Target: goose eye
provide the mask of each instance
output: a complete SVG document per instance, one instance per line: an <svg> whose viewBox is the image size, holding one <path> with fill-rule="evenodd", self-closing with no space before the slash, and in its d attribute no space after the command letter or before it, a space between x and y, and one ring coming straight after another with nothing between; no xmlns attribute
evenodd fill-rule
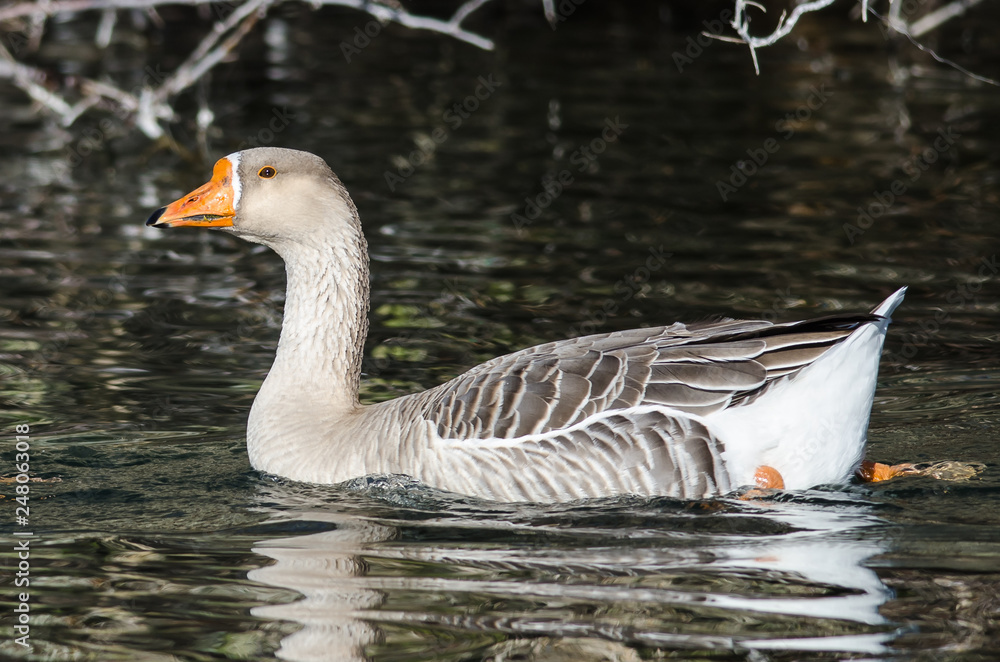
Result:
<svg viewBox="0 0 1000 662"><path fill-rule="evenodd" d="M275 168L268 166L263 166L258 172L259 177L267 179L273 178L277 174Z"/></svg>

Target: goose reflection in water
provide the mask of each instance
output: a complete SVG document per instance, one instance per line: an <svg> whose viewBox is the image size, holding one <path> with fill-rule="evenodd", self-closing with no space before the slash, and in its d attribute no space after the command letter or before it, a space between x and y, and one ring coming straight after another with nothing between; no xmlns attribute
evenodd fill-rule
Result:
<svg viewBox="0 0 1000 662"><path fill-rule="evenodd" d="M461 631L485 660L640 660L635 649L780 650L886 653L899 630L878 613L892 593L865 563L890 549L889 526L873 514L874 506L851 493L807 492L773 501L723 500L687 503L665 499L588 502L546 508L461 501L451 507L411 510L360 494L331 494L312 502L290 486L275 484L261 496L277 522L330 526L322 532L259 541L254 551L275 561L248 574L251 580L301 593L300 601L255 608L255 616L298 623L303 628L285 638L276 656L292 661L394 659L393 646L404 645L432 654L436 646L454 648L454 639L435 640L435 633Z"/></svg>

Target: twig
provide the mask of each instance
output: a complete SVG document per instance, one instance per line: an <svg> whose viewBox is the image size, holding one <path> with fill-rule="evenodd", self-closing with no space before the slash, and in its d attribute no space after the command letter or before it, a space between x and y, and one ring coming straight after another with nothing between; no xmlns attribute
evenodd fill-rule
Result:
<svg viewBox="0 0 1000 662"><path fill-rule="evenodd" d="M213 29L202 41L181 66L160 85L155 94L155 101L160 102L190 86L226 56L250 30L259 18L258 11L266 12L269 7L274 4L276 0L251 0L238 8L224 20L216 24ZM240 24L235 33L218 48L212 50L219 38Z"/></svg>
<svg viewBox="0 0 1000 662"><path fill-rule="evenodd" d="M919 37L927 32L936 28L946 21L963 14L969 9L979 4L982 0L956 0L931 12L909 26L909 33L914 37Z"/></svg>
<svg viewBox="0 0 1000 662"><path fill-rule="evenodd" d="M174 119L174 112L167 100L198 82L236 47L270 8L287 0L248 0L238 5L224 20L218 21L181 66L156 87L145 87L138 95L128 93L108 83L81 78L73 79L83 95L74 105L39 83L47 78L42 70L16 62L12 55L0 43L0 78L10 78L35 101L57 116L62 125L69 126L85 111L107 98L135 116L136 126L151 139L161 138L164 133L159 121ZM37 2L20 2L0 9L0 21L28 16L39 39L47 18L57 14L100 9L102 13L95 40L100 48L110 44L118 10L142 9L153 13L158 5L204 5L214 0L41 0ZM314 8L325 5L348 7L363 11L384 22L395 22L408 27L441 33L484 49L493 49L493 41L462 28L462 22L490 0L467 0L446 20L410 14L396 2L389 6L366 0L310 0Z"/></svg>
<svg viewBox="0 0 1000 662"><path fill-rule="evenodd" d="M126 9L149 8L164 4L188 4L192 5L205 4L210 0L171 0L167 2L160 0L53 0L45 3L27 1L5 7L0 9L0 21L26 16L42 16L46 17L61 13L76 12L94 9Z"/></svg>
<svg viewBox="0 0 1000 662"><path fill-rule="evenodd" d="M949 19L962 15L970 8L982 2L982 0L955 0L932 12L910 25L901 17L902 9L902 0L890 0L888 18L883 17L870 7L869 0L862 0L862 18L866 23L869 12L890 28L906 36L913 45L939 62L952 67L976 80L994 85L1000 85L998 81L973 73L918 42L916 38L936 28ZM763 37L754 37L749 34L750 19L747 13L747 5L753 6L766 12L763 6L751 0L735 0L735 14L731 24L743 43L750 49L755 71L759 76L759 66L755 49L772 45L789 33L802 15L822 9L832 4L836 0L815 0L797 5L789 15L782 13L777 26L771 34Z"/></svg>
<svg viewBox="0 0 1000 662"><path fill-rule="evenodd" d="M137 110L139 105L137 97L122 90L114 86L103 82L90 79L84 79L80 85L81 90L85 95L106 98L113 101L126 110L133 112Z"/></svg>
<svg viewBox="0 0 1000 662"><path fill-rule="evenodd" d="M557 24L557 16L554 4L554 0L542 0L543 4L543 10L545 17L552 28L555 29Z"/></svg>
<svg viewBox="0 0 1000 662"><path fill-rule="evenodd" d="M160 137L149 134L153 126L161 136L162 132L155 120L156 114L164 109L172 111L165 103L167 97L173 94L173 90L180 91L192 85L230 53L243 38L253 27L260 17L257 13L245 17L235 32L217 47L198 60L192 60L180 69L152 95L152 102L140 105L137 122L150 137ZM270 4L271 0L262 0L261 5Z"/></svg>
<svg viewBox="0 0 1000 662"><path fill-rule="evenodd" d="M901 32L906 32L906 22L901 18L902 14L902 0L889 0L888 26L892 29Z"/></svg>
<svg viewBox="0 0 1000 662"><path fill-rule="evenodd" d="M493 42L474 33L462 29L461 24L467 16L491 0L467 0L448 21L427 17L414 15L402 9L375 4L367 0L309 0L309 4L314 7L325 5L349 7L366 12L378 19L396 22L407 27L429 30L448 35L486 50L493 49ZM24 1L0 9L0 21L26 16L46 17L65 12L77 12L95 9L109 10L122 9L151 9L161 5L197 5L208 4L216 0L52 0L46 3Z"/></svg>
<svg viewBox="0 0 1000 662"><path fill-rule="evenodd" d="M36 52L40 46L42 38L44 34L45 26L48 17L44 12L45 7L48 5L50 0L40 0L36 4L38 10L32 14L29 20L29 27L28 50L31 52Z"/></svg>
<svg viewBox="0 0 1000 662"><path fill-rule="evenodd" d="M259 10L266 12L277 0L250 0L237 8L224 20L217 22L213 27L211 32L205 37L188 57L184 65L179 68L178 73L190 63L195 62L208 54L221 37L248 16Z"/></svg>
<svg viewBox="0 0 1000 662"><path fill-rule="evenodd" d="M48 90L37 82L45 78L45 73L36 68L16 62L4 45L0 42L0 77L11 79L34 100L59 116L64 119L73 115L73 109L64 99Z"/></svg>
<svg viewBox="0 0 1000 662"><path fill-rule="evenodd" d="M891 20L884 18L874 10L869 8L870 13L885 24L888 25L907 38L913 46L929 55L938 62L951 67L975 80L988 84L996 86L1000 86L1000 81L977 74L965 68L953 61L937 54L934 50L920 43L911 32L911 28L906 25L905 21L900 20L896 26L891 26ZM980 0L967 0L971 2L977 2ZM961 14L952 14L949 18L955 16ZM943 19L936 24L938 25L946 19Z"/></svg>
<svg viewBox="0 0 1000 662"><path fill-rule="evenodd" d="M62 97L50 91L38 82L45 80L46 75L41 69L16 62L4 45L0 42L0 78L11 78L16 85L27 93L31 98L57 116L61 125L67 127L73 124L77 118L87 110L99 103L102 97L110 98L127 107L130 99L133 107L136 106L134 97L111 86L84 78L80 79L80 85L84 98L72 105Z"/></svg>
<svg viewBox="0 0 1000 662"><path fill-rule="evenodd" d="M449 22L459 26L463 21L480 7L490 1L488 0L468 0L457 10Z"/></svg>
<svg viewBox="0 0 1000 662"><path fill-rule="evenodd" d="M752 5L766 12L765 8L758 3L747 0L735 0L735 14L731 24L750 49L755 71L759 76L759 67L756 55L756 49L772 45L785 36L790 33L802 15L822 9L832 4L836 0L815 0L797 5L790 14L782 13L777 26L771 34L764 37L754 37L749 34L749 28L750 20L746 13L747 5Z"/></svg>
<svg viewBox="0 0 1000 662"><path fill-rule="evenodd" d="M453 15L448 21L422 16L413 15L401 9L387 7L360 0L311 0L311 4L349 7L361 10L384 22L390 21L415 29L423 29L447 35L485 50L493 50L494 44L491 40L461 28L461 24L468 16L490 0L467 0Z"/></svg>
<svg viewBox="0 0 1000 662"><path fill-rule="evenodd" d="M95 43L99 49L105 49L110 43L113 35L113 31L117 20L117 11L112 9L102 11L101 17L95 37Z"/></svg>

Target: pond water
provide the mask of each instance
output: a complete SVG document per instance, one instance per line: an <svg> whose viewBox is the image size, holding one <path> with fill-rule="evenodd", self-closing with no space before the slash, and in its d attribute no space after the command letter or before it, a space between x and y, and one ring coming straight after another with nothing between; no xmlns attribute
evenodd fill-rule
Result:
<svg viewBox="0 0 1000 662"><path fill-rule="evenodd" d="M187 120L173 125L174 138L194 155L188 159L89 115L67 130L36 119L20 92L0 85L3 158L0 162L0 354L3 475L14 476L16 426L27 426L31 456L30 550L31 654L5 628L0 655L41 660L372 660L907 659L981 660L1000 656L1000 473L996 472L1000 387L997 191L1000 93L836 13L803 24L783 45L761 51L759 78L744 47L716 42L677 66L702 17L669 22L664 11L594 5L550 31L535 9L479 25L498 40L491 53L436 35L389 26L347 64L336 46L369 20L358 13L287 8L275 13L202 88L217 121L201 138ZM697 502L627 498L552 506L496 505L386 478L324 488L277 480L251 471L243 442L246 414L272 358L280 326L284 273L277 255L218 233L145 229L148 213L207 180L212 162L250 140L311 150L325 157L353 193L372 251L373 297L363 396L369 402L429 387L497 354L573 335L724 315L785 320L870 308L902 284L911 288L890 329L871 422L869 458L884 461L985 463L973 480L899 479L876 485L830 486L753 501L726 498ZM146 51L134 45L148 33L121 31L122 41L100 59L87 51L71 64L91 76L176 67L197 36L173 23ZM943 28L939 46L986 76L997 74L996 12ZM97 17L86 15L51 28L46 58L86 50ZM15 537L6 534L3 610L8 625L17 606ZM5 486L0 528L17 533L13 484ZM198 101L187 95L176 106L192 118ZM102 136L97 149L84 140L95 126Z"/></svg>

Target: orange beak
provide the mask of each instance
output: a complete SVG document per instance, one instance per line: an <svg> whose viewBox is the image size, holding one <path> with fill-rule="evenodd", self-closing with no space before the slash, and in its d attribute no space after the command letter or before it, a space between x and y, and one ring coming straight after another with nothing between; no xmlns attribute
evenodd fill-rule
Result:
<svg viewBox="0 0 1000 662"><path fill-rule="evenodd" d="M232 227L235 214L232 163L226 158L222 158L215 164L211 181L179 199L153 213L146 222L146 225L159 228L188 226L195 227Z"/></svg>

